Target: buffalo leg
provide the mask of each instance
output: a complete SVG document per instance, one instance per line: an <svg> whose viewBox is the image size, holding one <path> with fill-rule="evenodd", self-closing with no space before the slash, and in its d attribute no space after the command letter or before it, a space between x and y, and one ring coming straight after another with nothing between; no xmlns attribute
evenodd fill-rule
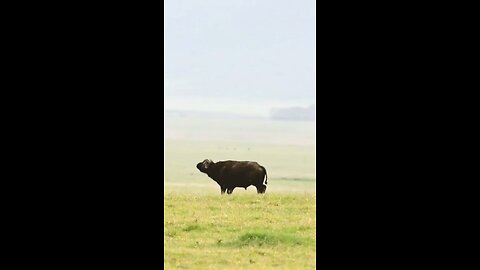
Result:
<svg viewBox="0 0 480 270"><path fill-rule="evenodd" d="M263 186L256 186L257 190L258 195L259 194L261 194L265 193L266 189L266 186L262 185Z"/></svg>
<svg viewBox="0 0 480 270"><path fill-rule="evenodd" d="M226 190L226 187L221 187L221 194L224 194Z"/></svg>
<svg viewBox="0 0 480 270"><path fill-rule="evenodd" d="M234 188L228 188L227 190L227 194L231 194L232 193Z"/></svg>

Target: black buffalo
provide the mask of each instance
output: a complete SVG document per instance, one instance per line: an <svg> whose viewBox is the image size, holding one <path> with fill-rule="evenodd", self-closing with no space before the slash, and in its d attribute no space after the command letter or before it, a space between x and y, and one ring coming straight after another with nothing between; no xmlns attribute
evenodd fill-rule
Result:
<svg viewBox="0 0 480 270"><path fill-rule="evenodd" d="M247 187L252 185L257 188L257 193L265 193L267 185L267 173L265 168L256 162L246 161L224 161L214 162L206 158L204 161L197 164L196 166L198 170L206 174L220 185L221 190L221 194L224 194L226 189L227 194L231 194L236 187L241 187L247 189Z"/></svg>

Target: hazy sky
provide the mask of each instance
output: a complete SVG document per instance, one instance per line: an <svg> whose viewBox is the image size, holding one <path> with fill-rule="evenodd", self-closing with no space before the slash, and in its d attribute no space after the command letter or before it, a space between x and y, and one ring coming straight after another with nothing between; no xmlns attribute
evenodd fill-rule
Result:
<svg viewBox="0 0 480 270"><path fill-rule="evenodd" d="M251 114L259 113L264 114L268 113L271 107L300 105L305 106L315 103L315 0L165 0L164 74L165 86L165 109L204 110Z"/></svg>

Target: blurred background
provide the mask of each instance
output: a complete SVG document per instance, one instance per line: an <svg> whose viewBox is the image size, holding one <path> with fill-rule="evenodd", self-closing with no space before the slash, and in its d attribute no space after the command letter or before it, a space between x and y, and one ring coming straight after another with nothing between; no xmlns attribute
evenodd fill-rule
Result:
<svg viewBox="0 0 480 270"><path fill-rule="evenodd" d="M267 168L269 180L268 191L283 192L315 192L315 26L315 0L288 1L282 0L201 0L166 0L165 5L164 69L165 149L165 192L183 192L220 193L217 184L195 168L196 163L208 158L214 161L227 160L255 160ZM253 186L248 191L236 189L234 193L245 193L256 192Z"/></svg>

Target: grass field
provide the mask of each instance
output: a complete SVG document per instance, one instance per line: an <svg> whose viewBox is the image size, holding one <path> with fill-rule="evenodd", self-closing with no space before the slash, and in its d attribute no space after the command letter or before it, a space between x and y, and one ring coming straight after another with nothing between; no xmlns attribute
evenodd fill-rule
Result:
<svg viewBox="0 0 480 270"><path fill-rule="evenodd" d="M315 260L316 218L316 181L314 140L312 140L314 124L263 120L202 119L190 117L173 117L166 121L164 193L164 269L314 269L316 264ZM217 161L224 160L250 160L257 161L267 169L268 183L266 194L258 195L255 188L235 189L232 195L221 195L218 184L196 169L195 165L207 158Z"/></svg>
<svg viewBox="0 0 480 270"><path fill-rule="evenodd" d="M315 269L316 261L316 250L315 246L316 232L315 214L316 208L314 194L243 194L235 196L205 195L195 195L176 193L166 193L164 199L164 269Z"/></svg>

